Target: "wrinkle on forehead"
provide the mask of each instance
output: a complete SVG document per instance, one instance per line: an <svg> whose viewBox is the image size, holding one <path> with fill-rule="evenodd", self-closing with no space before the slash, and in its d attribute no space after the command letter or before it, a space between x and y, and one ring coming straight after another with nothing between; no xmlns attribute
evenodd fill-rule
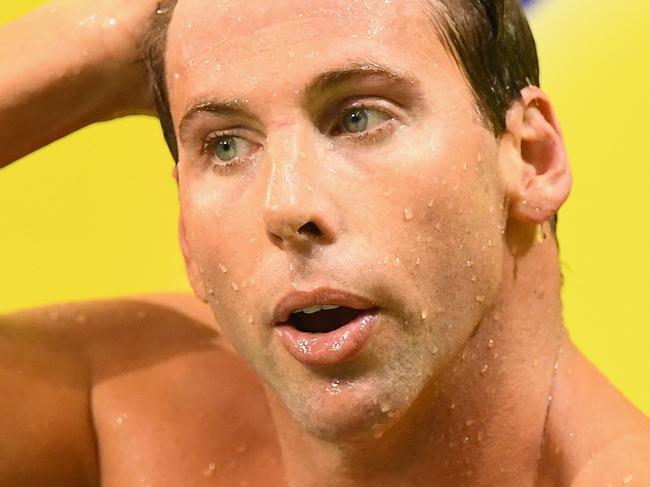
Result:
<svg viewBox="0 0 650 487"><path fill-rule="evenodd" d="M325 39L334 37L364 40L374 40L379 37L398 36L398 31L418 29L415 24L422 26L423 22L413 22L418 19L429 19L423 0L278 0L253 3L249 0L220 1L206 0L180 0L176 8L170 25L167 49L167 59L168 73L185 71L185 69L202 63L211 64L221 59L225 61L227 56L250 57L266 54L273 56L272 50L281 47L289 51L315 38ZM429 34L423 31L422 40L430 39Z"/></svg>
<svg viewBox="0 0 650 487"><path fill-rule="evenodd" d="M229 42L241 43L249 40L252 35L269 38L283 30L289 30L302 22L320 23L324 28L335 26L348 30L353 36L364 37L376 36L390 27L394 20L407 9L397 7L394 0L318 0L314 1L296 0L284 0L257 2L239 0L215 2L208 0L180 0L175 10L170 29L170 39L172 44L177 39L184 47L197 42L187 43L189 39L211 39L210 48L222 48ZM413 4L421 4L421 0L413 0Z"/></svg>

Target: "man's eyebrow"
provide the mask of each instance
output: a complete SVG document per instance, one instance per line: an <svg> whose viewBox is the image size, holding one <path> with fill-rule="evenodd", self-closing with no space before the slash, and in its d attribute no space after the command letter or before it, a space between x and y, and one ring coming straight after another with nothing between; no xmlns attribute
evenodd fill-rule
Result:
<svg viewBox="0 0 650 487"><path fill-rule="evenodd" d="M330 70L319 75L307 85L304 92L308 95L324 91L342 84L364 78L382 78L392 83L401 85L406 88L417 89L419 84L415 77L406 71L402 70L396 70L377 62L369 61L362 61L352 63L343 67Z"/></svg>
<svg viewBox="0 0 650 487"><path fill-rule="evenodd" d="M414 76L405 71L393 69L376 62L368 61L362 61L348 64L340 68L331 69L320 74L307 84L304 93L308 96L326 91L346 83L365 78L377 78L386 80L403 87L418 91L419 84ZM258 119L247 104L236 100L203 99L190 103L179 124L179 138L183 139L189 122L200 113L212 113L218 115L251 119Z"/></svg>
<svg viewBox="0 0 650 487"><path fill-rule="evenodd" d="M240 101L232 100L207 100L203 99L189 104L190 108L183 115L179 124L179 136L182 140L184 132L187 130L187 125L191 119L202 113L210 113L218 115L251 119L257 118L246 104Z"/></svg>

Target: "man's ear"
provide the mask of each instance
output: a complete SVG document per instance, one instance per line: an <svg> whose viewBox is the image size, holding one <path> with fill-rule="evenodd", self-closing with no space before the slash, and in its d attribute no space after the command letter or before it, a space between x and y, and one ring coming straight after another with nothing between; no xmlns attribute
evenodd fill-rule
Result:
<svg viewBox="0 0 650 487"><path fill-rule="evenodd" d="M207 295L199 267L194 258L187 239L184 219L182 213L179 219L179 240L184 259L187 274L194 292L200 300L207 303Z"/></svg>
<svg viewBox="0 0 650 487"><path fill-rule="evenodd" d="M537 87L529 86L522 90L520 99L514 102L506 116L506 131L500 140L499 155L499 164L505 178L509 203L509 216L520 221L537 224L545 221L555 215L568 196L571 188L572 179L565 148L559 126L548 97Z"/></svg>

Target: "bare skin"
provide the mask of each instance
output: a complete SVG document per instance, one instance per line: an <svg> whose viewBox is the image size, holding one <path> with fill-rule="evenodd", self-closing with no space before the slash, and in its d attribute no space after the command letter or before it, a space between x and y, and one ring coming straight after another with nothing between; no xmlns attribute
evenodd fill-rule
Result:
<svg viewBox="0 0 650 487"><path fill-rule="evenodd" d="M246 156L234 161L243 168L227 176L202 168L196 149L205 133L229 129L234 123L229 115L202 114L187 125L180 146L181 244L197 296L155 296L59 306L0 317L0 484L5 485L222 485L587 486L648 484L649 423L583 358L562 327L557 248L546 220L568 196L570 178L558 127L547 98L538 88L527 88L508 114L508 133L498 142L474 119L469 92L454 64L405 2L399 14L354 12L356 28L373 19L391 19L393 25L374 25L373 35L360 48L345 21L332 24L326 13L338 14L336 2L312 2L325 14L291 21L301 5L278 1L273 10L238 4L244 23L214 22L222 13L217 2L188 0L181 3L172 25L168 57L172 107L176 124L195 100L213 94L221 99L247 99L255 120L237 118L237 136L248 142ZM0 57L1 86L17 95L0 99L1 128L3 165L78 127L120 114L150 111L132 41L139 31L124 22L107 37L102 27L83 64L74 64L59 45L47 52L48 69L35 70L6 49ZM288 353L268 325L268 317L283 291L325 283L370 295L381 307L379 327L361 352L344 364L319 370L318 376ZM328 130L319 134L330 151L321 151L300 106L319 114L324 104L337 108L352 96L376 103L375 121L387 134L380 148L350 146ZM330 86L328 93L300 91L317 75L337 65L356 48L376 53L397 72L416 73L421 94L398 93L402 113L383 94L396 88L384 79L361 79L352 87ZM47 16L36 14L0 32L0 46L31 45L35 53L49 49L33 33L57 29ZM106 2L102 8L110 20L112 9L138 26L150 9ZM104 102L61 113L72 93L108 93ZM88 8L68 2L62 18L72 25L89 16ZM430 49L407 56L391 56L414 42L412 38L429 38ZM322 168L370 182L352 192ZM329 241L293 231L311 221ZM436 236L433 246L413 250L413 235ZM365 169L359 156L389 163L378 172ZM424 172L446 185L425 188L417 177ZM205 231L217 215L229 237ZM379 275L393 286L386 296L377 290L373 275ZM393 241L365 221L380 221L393 230ZM26 128L50 125L48 135L34 137ZM414 141L435 141L424 158ZM373 271L346 281L339 276L356 275L354 264ZM372 256L359 236L374 234ZM258 82L247 85L231 73L247 73ZM332 379L351 378L332 394ZM435 112L420 109L420 99L436 107ZM424 70L434 56L438 72ZM230 210L236 190L239 214ZM380 381L373 380L373 367L382 372ZM388 368L377 357L395 359ZM287 56L287 39L297 47ZM40 113L59 114L43 122ZM432 112L446 121L439 127ZM214 71L216 63L233 68Z"/></svg>

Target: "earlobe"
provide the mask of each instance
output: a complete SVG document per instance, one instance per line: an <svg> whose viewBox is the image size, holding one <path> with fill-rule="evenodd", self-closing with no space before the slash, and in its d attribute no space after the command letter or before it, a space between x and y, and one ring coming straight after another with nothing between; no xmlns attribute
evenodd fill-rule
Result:
<svg viewBox="0 0 650 487"><path fill-rule="evenodd" d="M194 258L187 239L185 224L182 213L179 219L179 240L185 264L187 274L194 292L197 297L202 301L208 303L207 295L199 267Z"/></svg>
<svg viewBox="0 0 650 487"><path fill-rule="evenodd" d="M522 90L521 98L514 103L507 113L506 122L506 134L502 137L500 147L500 163L505 174L509 203L509 216L518 220L535 224L544 222L555 215L568 196L571 188L572 179L560 128L547 96L537 87L530 86Z"/></svg>

